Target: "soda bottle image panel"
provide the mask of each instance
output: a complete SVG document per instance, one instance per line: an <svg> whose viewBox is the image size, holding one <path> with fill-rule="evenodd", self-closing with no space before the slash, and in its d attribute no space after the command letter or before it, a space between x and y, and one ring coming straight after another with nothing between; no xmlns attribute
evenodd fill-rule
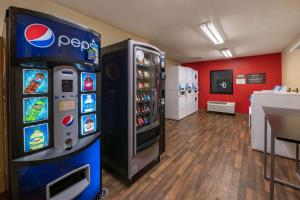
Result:
<svg viewBox="0 0 300 200"><path fill-rule="evenodd" d="M96 120L96 114L88 114L90 115L85 115L81 116L81 135L85 135L95 132L97 127Z"/></svg>
<svg viewBox="0 0 300 200"><path fill-rule="evenodd" d="M99 64L99 55L98 57L99 53L99 45L94 41L96 40L92 40L92 44L91 42L90 47L87 51L87 60L88 60L94 63L95 64Z"/></svg>
<svg viewBox="0 0 300 200"><path fill-rule="evenodd" d="M40 149L47 147L49 143L49 139L48 124L46 123L42 124L40 124L27 127L24 128L24 152L27 153L31 151L37 150Z"/></svg>
<svg viewBox="0 0 300 200"><path fill-rule="evenodd" d="M30 98L24 98L23 101L23 122L25 123L29 123L41 121L49 119L48 118L48 97L34 97Z"/></svg>
<svg viewBox="0 0 300 200"><path fill-rule="evenodd" d="M81 74L81 92L97 91L96 90L96 75L95 73L83 72Z"/></svg>
<svg viewBox="0 0 300 200"><path fill-rule="evenodd" d="M92 94L81 94L81 113L85 113L94 112L96 111L96 94L94 93L90 93Z"/></svg>
<svg viewBox="0 0 300 200"><path fill-rule="evenodd" d="M48 93L48 74L47 70L33 69L24 69L23 72L23 94L44 94Z"/></svg>

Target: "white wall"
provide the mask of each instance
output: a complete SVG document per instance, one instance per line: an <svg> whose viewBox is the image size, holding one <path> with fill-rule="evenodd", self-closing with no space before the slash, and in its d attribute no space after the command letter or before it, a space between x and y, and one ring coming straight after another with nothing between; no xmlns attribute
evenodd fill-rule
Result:
<svg viewBox="0 0 300 200"><path fill-rule="evenodd" d="M300 90L300 49L297 49L291 52L290 51L291 48L300 41L300 34L296 39L289 44L282 53L282 77L283 83L293 90L296 88L299 88Z"/></svg>

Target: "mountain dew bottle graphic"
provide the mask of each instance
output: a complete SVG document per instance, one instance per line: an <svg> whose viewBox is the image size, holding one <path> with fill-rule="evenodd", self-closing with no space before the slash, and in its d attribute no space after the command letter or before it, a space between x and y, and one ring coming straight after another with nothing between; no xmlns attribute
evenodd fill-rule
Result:
<svg viewBox="0 0 300 200"><path fill-rule="evenodd" d="M30 150L34 150L39 149L44 147L45 138L43 132L41 132L39 128L36 128L32 134L30 136L30 143L29 141Z"/></svg>
<svg viewBox="0 0 300 200"><path fill-rule="evenodd" d="M26 117L25 121L28 122L32 122L37 121L39 116L43 109L46 103L45 102L41 100L37 100L31 108L29 112L26 116Z"/></svg>

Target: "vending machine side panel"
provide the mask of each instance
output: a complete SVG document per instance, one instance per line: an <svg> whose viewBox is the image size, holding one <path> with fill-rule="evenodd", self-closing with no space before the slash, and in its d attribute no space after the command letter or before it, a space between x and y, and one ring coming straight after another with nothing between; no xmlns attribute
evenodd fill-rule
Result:
<svg viewBox="0 0 300 200"><path fill-rule="evenodd" d="M3 29L2 36L0 36L0 75L1 73L0 80L0 98L1 96L0 103L0 141L2 148L1 146L0 152L1 156L0 159L5 161L1 163L0 172L0 177L5 179L4 183L3 181L0 187L0 191L4 193L6 192L7 187L9 187L9 180L7 175L9 170L8 165L8 154L7 150L8 146L7 135L7 108L6 104L7 92L6 88L7 74L7 55L6 51L7 51L6 47L7 41L6 35L7 23L7 19L6 17Z"/></svg>
<svg viewBox="0 0 300 200"><path fill-rule="evenodd" d="M102 113L105 113L102 117L102 128L103 132L102 137L102 154L103 158L102 159L104 167L110 170L126 179L128 174L128 134L128 113L130 108L128 108L128 95L127 90L129 86L127 75L128 71L127 63L128 59L128 40L102 48L102 64L103 68L102 73Z"/></svg>
<svg viewBox="0 0 300 200"><path fill-rule="evenodd" d="M10 53L12 51L13 47L12 41L13 37L11 33L13 33L13 22L12 17L9 16L10 14L7 9L3 33L3 45L4 49L3 54L4 52L3 80L3 87L2 85L3 91L3 125L4 143L5 161L4 159L6 169L5 173L6 183L6 187L7 191L6 196L8 199L13 198L15 194L9 192L13 189L18 193L18 188L12 188L16 183L15 179L12 179L11 176L14 176L12 166L12 159L13 155L12 150L12 146L13 140L12 142L10 131L11 133L11 125L10 121L11 117L10 108L10 95L11 85L9 84L10 80L10 66L11 62Z"/></svg>

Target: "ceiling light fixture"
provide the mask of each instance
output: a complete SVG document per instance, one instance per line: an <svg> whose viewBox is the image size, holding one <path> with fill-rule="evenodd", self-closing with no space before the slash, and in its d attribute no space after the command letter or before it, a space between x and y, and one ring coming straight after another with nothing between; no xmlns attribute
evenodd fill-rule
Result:
<svg viewBox="0 0 300 200"><path fill-rule="evenodd" d="M222 52L221 53L227 58L231 58L232 56L232 54L230 50L228 49L224 49L220 51Z"/></svg>
<svg viewBox="0 0 300 200"><path fill-rule="evenodd" d="M208 22L200 25L201 28L204 32L214 43L215 45L224 43L224 41L215 27L212 22Z"/></svg>

